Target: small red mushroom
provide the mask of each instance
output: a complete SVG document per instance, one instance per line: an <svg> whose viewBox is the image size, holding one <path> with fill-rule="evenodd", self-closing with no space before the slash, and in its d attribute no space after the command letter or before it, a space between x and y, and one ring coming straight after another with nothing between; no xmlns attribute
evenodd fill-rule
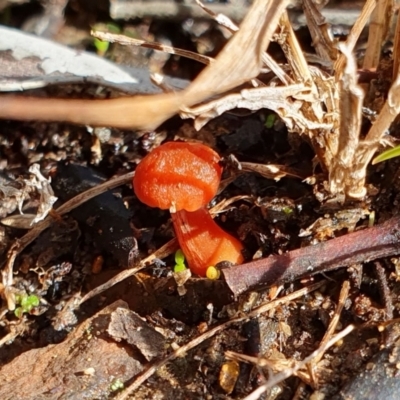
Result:
<svg viewBox="0 0 400 400"><path fill-rule="evenodd" d="M227 261L238 264L243 262L242 249L242 244L216 224L205 207L210 200L215 196L221 179L222 168L219 164L220 157L217 153L207 146L195 143L169 142L158 147L150 153L141 161L136 169L133 181L134 190L140 201L152 207L158 207L162 209L170 209L174 228L177 239L192 272L202 276L206 275L207 268L223 261Z"/></svg>

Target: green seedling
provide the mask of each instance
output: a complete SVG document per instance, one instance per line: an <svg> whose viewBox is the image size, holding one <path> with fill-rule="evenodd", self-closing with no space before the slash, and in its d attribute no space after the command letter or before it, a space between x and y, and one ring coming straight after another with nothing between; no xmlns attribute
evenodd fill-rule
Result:
<svg viewBox="0 0 400 400"><path fill-rule="evenodd" d="M17 307L14 311L14 315L18 318L22 318L22 317L24 313L24 312L21 307Z"/></svg>
<svg viewBox="0 0 400 400"><path fill-rule="evenodd" d="M29 313L34 307L38 307L40 303L40 300L38 296L34 295L29 295L23 294L25 295L16 295L15 297L15 301L17 305L20 305L14 311L15 316L19 318L21 318L24 313Z"/></svg>
<svg viewBox="0 0 400 400"><path fill-rule="evenodd" d="M372 164L374 165L381 162L400 156L400 146L396 146L396 147L389 149L383 152L376 157L372 160Z"/></svg>
<svg viewBox="0 0 400 400"><path fill-rule="evenodd" d="M175 261L176 265L174 267L174 272L181 272L185 270L186 270L185 259L185 257L181 249L180 249L176 251L175 256Z"/></svg>
<svg viewBox="0 0 400 400"><path fill-rule="evenodd" d="M271 129L273 127L276 120L276 115L274 114L269 114L266 119L264 125L266 128Z"/></svg>
<svg viewBox="0 0 400 400"><path fill-rule="evenodd" d="M282 210L284 214L289 216L290 215L295 211L290 207L282 207Z"/></svg>
<svg viewBox="0 0 400 400"><path fill-rule="evenodd" d="M96 49L99 56L104 56L108 50L110 45L110 43L96 38L94 38L93 43ZM93 28L93 30L106 31L111 33L115 33L117 34L121 32L120 28L115 24L111 23L107 23L109 24L96 24Z"/></svg>

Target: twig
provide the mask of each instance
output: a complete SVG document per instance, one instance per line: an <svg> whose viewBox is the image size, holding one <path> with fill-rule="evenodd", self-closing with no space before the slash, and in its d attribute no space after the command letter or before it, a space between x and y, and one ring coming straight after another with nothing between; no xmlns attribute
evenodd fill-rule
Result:
<svg viewBox="0 0 400 400"><path fill-rule="evenodd" d="M178 249L178 244L176 239L172 239L156 251L149 256L144 259L136 266L130 269L124 270L103 284L98 286L89 292L79 301L79 305L110 288L120 282L135 274L149 265L156 259L162 259L169 255Z"/></svg>
<svg viewBox="0 0 400 400"><path fill-rule="evenodd" d="M380 225L355 232L316 245L298 249L279 255L272 255L267 258L254 261L228 269L223 269L222 273L229 287L235 295L260 286L269 286L294 281L302 277L328 271L356 263L374 260L383 257L392 256L400 253L400 217L397 216Z"/></svg>
<svg viewBox="0 0 400 400"><path fill-rule="evenodd" d="M92 29L91 34L92 36L103 41L113 43L117 43L121 45L142 47L164 52L169 54L173 54L188 58L197 61L206 65L211 64L214 60L210 57L205 56L197 53L182 49L177 48L170 46L157 42L151 42L128 37L124 35L119 34L115 34L107 32L93 31Z"/></svg>
<svg viewBox="0 0 400 400"><path fill-rule="evenodd" d="M204 3L199 0L195 0L197 4L214 19L219 25L223 26L232 32L236 32L238 30L238 26L228 17L223 13L217 13L212 10L208 7L203 4Z"/></svg>
<svg viewBox="0 0 400 400"><path fill-rule="evenodd" d="M327 63L331 69L333 62L337 60L338 52L335 45L332 33L330 31L330 27L325 18L321 13L314 2L310 0L303 0L303 7L307 22L315 49L319 57Z"/></svg>
<svg viewBox="0 0 400 400"><path fill-rule="evenodd" d="M336 329L340 317L344 306L349 294L350 285L349 281L344 281L340 292L338 304L331 320L323 338L320 343L320 347L324 348L331 338ZM311 365L313 371L317 365L324 355L323 350L312 360Z"/></svg>
<svg viewBox="0 0 400 400"><path fill-rule="evenodd" d="M375 267L375 271L378 281L378 286L379 290L383 303L385 311L386 320L393 320L393 311L394 307L393 303L390 289L388 285L385 268L383 267L381 262L377 261L374 263Z"/></svg>
<svg viewBox="0 0 400 400"><path fill-rule="evenodd" d="M312 86L315 91L316 89L314 86L309 68L306 59L299 43L291 25L287 12L285 11L282 15L280 21L280 29L283 31L278 35L282 37L278 42L281 46L285 54L287 60L293 72L296 82L302 82Z"/></svg>

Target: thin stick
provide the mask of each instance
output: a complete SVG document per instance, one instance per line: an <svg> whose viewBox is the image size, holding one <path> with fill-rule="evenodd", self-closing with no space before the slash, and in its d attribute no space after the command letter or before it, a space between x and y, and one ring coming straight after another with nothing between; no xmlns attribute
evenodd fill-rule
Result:
<svg viewBox="0 0 400 400"><path fill-rule="evenodd" d="M176 239L172 239L156 251L149 256L144 259L136 266L132 268L124 270L103 284L98 286L89 292L79 301L79 305L83 303L97 295L107 290L118 283L132 276L149 265L155 260L165 258L166 256L171 254L179 248L178 244Z"/></svg>
<svg viewBox="0 0 400 400"><path fill-rule="evenodd" d="M333 317L330 322L328 327L322 340L321 339L320 347L324 348L331 338L336 329L338 323L344 306L349 294L350 286L349 281L344 281L340 292L338 304ZM318 363L322 358L325 352L322 351L311 361L311 366L314 370Z"/></svg>
<svg viewBox="0 0 400 400"><path fill-rule="evenodd" d="M107 32L95 31L92 30L91 33L92 36L103 41L113 43L117 43L121 45L142 47L164 52L169 54L173 54L197 61L206 65L211 64L214 60L213 58L202 55L197 53L182 49L177 48L170 46L157 42L153 42L131 38L127 36L119 34L115 34Z"/></svg>
<svg viewBox="0 0 400 400"><path fill-rule="evenodd" d="M237 25L228 17L225 14L221 13L217 13L212 10L208 7L203 4L204 3L199 0L195 0L197 4L214 19L217 23L226 28L231 32L235 32L239 29Z"/></svg>

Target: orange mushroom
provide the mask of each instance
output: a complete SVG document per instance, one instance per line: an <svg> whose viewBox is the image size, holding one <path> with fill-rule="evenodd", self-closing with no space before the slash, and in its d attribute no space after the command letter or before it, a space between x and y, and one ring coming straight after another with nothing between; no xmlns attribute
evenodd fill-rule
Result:
<svg viewBox="0 0 400 400"><path fill-rule="evenodd" d="M207 268L223 261L228 261L234 263L243 263L243 257L241 251L243 247L241 243L216 224L205 207L210 200L215 196L221 179L222 168L219 164L220 157L215 151L204 145L195 143L169 142L155 149L142 160L137 167L133 181L134 190L140 201L152 207L158 207L162 209L170 209L174 228L177 239L192 272L202 276L206 275Z"/></svg>

